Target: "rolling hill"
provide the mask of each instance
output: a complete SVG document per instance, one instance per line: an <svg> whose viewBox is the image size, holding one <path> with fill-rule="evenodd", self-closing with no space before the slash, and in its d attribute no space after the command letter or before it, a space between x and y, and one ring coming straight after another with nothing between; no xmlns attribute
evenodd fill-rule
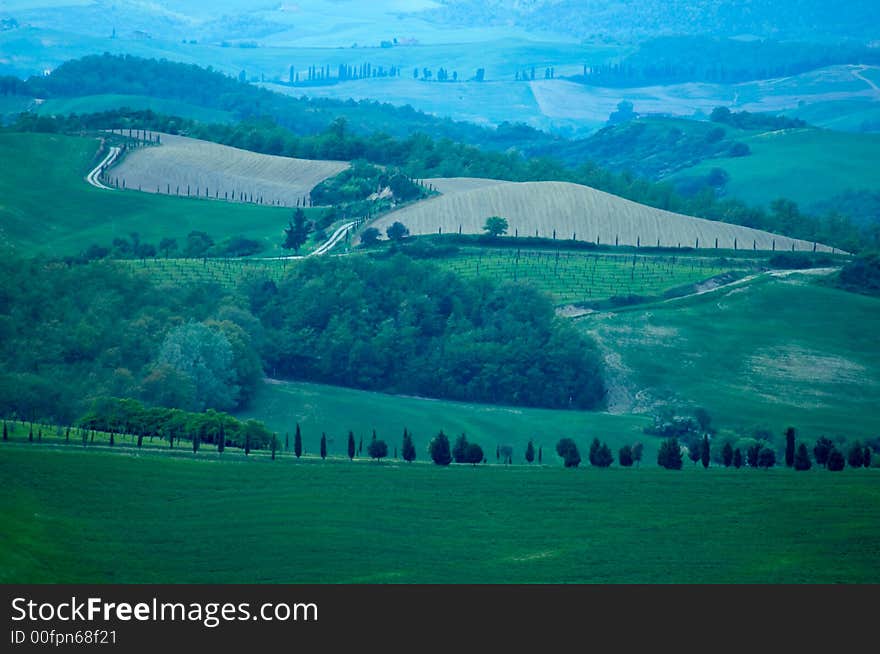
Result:
<svg viewBox="0 0 880 654"><path fill-rule="evenodd" d="M473 181L435 180L436 187L471 189L441 195L387 214L372 224L382 232L395 221L403 222L413 235L444 233L482 234L485 221L489 216L502 216L509 221L508 235L535 236L634 246L648 246L778 250L813 250L813 243L736 225L686 216L642 205L581 185L560 182L490 183L480 186ZM817 251L832 251L830 247L819 244Z"/></svg>
<svg viewBox="0 0 880 654"><path fill-rule="evenodd" d="M246 204L206 201L119 190L100 190L86 184L84 177L98 161L99 138L23 133L2 133L0 137L0 160L17 164L7 167L0 179L0 245L24 253L59 255L76 254L93 244L109 246L113 239L138 231L142 241L156 243L164 236L183 240L191 230L205 231L217 240L239 234L259 241L270 252L280 252L281 233L291 213L287 209Z"/></svg>
<svg viewBox="0 0 880 654"><path fill-rule="evenodd" d="M128 188L139 188L143 191L165 193L170 188L173 194L175 187L208 190L211 197L229 192L231 198L238 198L243 192L246 197L263 198L263 204L279 204L283 206L299 206L315 185L349 167L347 162L307 160L260 154L214 143L175 135L161 134L161 145L139 149L127 155L109 174L125 181Z"/></svg>

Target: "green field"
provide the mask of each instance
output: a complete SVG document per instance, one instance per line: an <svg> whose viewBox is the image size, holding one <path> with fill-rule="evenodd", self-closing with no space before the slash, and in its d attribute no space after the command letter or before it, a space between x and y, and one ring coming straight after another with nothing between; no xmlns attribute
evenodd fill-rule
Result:
<svg viewBox="0 0 880 654"><path fill-rule="evenodd" d="M305 452L317 453L321 433L326 432L328 439L328 453L344 454L349 430L367 443L374 428L378 437L387 440L391 455L395 446L400 447L404 427L412 433L419 459L427 459L427 444L441 428L450 438L465 432L470 441L480 443L490 461L495 461L496 445L511 445L514 449L513 459L522 463L527 440L533 439L536 447L543 446L545 462L558 461L554 449L556 442L563 436L573 438L585 453L594 436L606 441L616 454L620 446L642 440L645 446L645 461L652 459L656 450L656 439L642 434L642 428L650 422L644 416L626 416L595 412L537 409L476 404L384 394L315 384L288 382L269 382L259 391L247 411L235 415L242 420L252 418L263 421L273 432L293 434L297 422L302 426Z"/></svg>
<svg viewBox="0 0 880 654"><path fill-rule="evenodd" d="M873 438L880 434L880 360L880 299L842 291L816 282L812 277L797 274L783 278L761 278L756 282L680 300L609 314L595 314L584 318L578 323L620 359L609 371L611 385L627 397L616 409L654 411L660 406L687 407L702 406L709 410L719 428L730 433L751 434L755 428L766 427L779 437L787 425L793 425L810 441L821 435L851 439Z"/></svg>
<svg viewBox="0 0 880 654"><path fill-rule="evenodd" d="M725 272L752 268L755 262L704 257L665 255L627 255L598 253L592 254L530 250L475 250L466 251L454 257L438 260L442 266L464 277L486 276L495 280L517 281L529 284L551 295L557 303L583 302L630 295L653 296L675 287L700 281Z"/></svg>
<svg viewBox="0 0 880 654"><path fill-rule="evenodd" d="M804 128L751 135L736 139L750 146L751 154L743 157L710 159L680 171L670 177L672 181L682 178L707 175L714 168L721 168L729 174L730 180L725 187L725 194L752 204L765 206L777 198L784 197L795 201L803 207L829 199L848 190L880 190L880 178L875 174L876 163L880 158L880 134L857 134L810 128Z"/></svg>
<svg viewBox="0 0 880 654"><path fill-rule="evenodd" d="M4 478L5 500L0 506L0 582L360 583L753 582L878 582L877 555L880 550L880 486L876 470L849 470L839 473L687 468L679 473L654 469L567 470L561 467L487 466L477 468L361 462L295 462L292 458L247 460L240 456L219 461L215 453L175 457L159 453L139 455L2 443L0 447L0 477Z"/></svg>
<svg viewBox="0 0 880 654"><path fill-rule="evenodd" d="M162 237L177 238L181 246L190 230L204 230L217 241L225 237L240 234L264 243L268 254L281 254L282 232L292 212L287 209L196 199L178 198L132 191L102 190L89 186L83 178L96 163L98 142L95 138L23 133L0 133L0 160L18 164L7 166L0 178L0 245L12 248L23 254L73 255L93 244L109 246L114 238L138 232L142 241L157 244Z"/></svg>
<svg viewBox="0 0 880 654"><path fill-rule="evenodd" d="M68 98L51 98L39 105L36 110L38 114L49 115L86 114L102 112L125 108L133 110L151 110L157 113L189 119L207 123L229 123L237 120L231 112L203 107L180 101L137 95L103 94Z"/></svg>

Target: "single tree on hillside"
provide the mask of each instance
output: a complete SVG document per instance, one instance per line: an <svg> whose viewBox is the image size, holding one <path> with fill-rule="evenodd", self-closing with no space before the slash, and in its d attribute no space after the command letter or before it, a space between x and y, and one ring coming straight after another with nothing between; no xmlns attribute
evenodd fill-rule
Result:
<svg viewBox="0 0 880 654"><path fill-rule="evenodd" d="M498 237L507 233L509 228L508 222L505 218L497 216L488 217L485 223L483 229L488 234L493 237Z"/></svg>
<svg viewBox="0 0 880 654"><path fill-rule="evenodd" d="M786 443L785 448L785 463L786 467L791 467L794 465L795 451L795 442L796 432L794 427L787 427L785 434L785 439Z"/></svg>
<svg viewBox="0 0 880 654"><path fill-rule="evenodd" d="M327 455L327 447L326 434L322 432L320 443L320 455L322 460L325 460Z"/></svg>
<svg viewBox="0 0 880 654"><path fill-rule="evenodd" d="M313 223L307 220L305 213L302 208L297 208L292 219L284 230L284 240L281 246L287 250L292 250L298 253L301 247L305 244L308 239L309 234L313 231L314 227Z"/></svg>
<svg viewBox="0 0 880 654"><path fill-rule="evenodd" d="M526 448L525 455L525 459L528 463L532 463L535 458L535 452L532 440L529 440ZM5 430L5 424L4 427Z"/></svg>
<svg viewBox="0 0 880 654"><path fill-rule="evenodd" d="M302 452L302 438L300 426L297 422L296 427L294 441L294 453L297 459L301 458Z"/></svg>
<svg viewBox="0 0 880 654"><path fill-rule="evenodd" d="M396 242L399 242L406 238L410 233L409 229L402 223L396 220L393 224L386 229L386 234L389 239Z"/></svg>
<svg viewBox="0 0 880 654"><path fill-rule="evenodd" d="M373 227L369 227L364 230L361 234L360 239L361 243L366 246L370 246L376 244L379 240L381 233L377 228Z"/></svg>
<svg viewBox="0 0 880 654"><path fill-rule="evenodd" d="M349 431L348 437L347 452L350 460L353 460L355 453L355 443L353 431Z"/></svg>
<svg viewBox="0 0 880 654"><path fill-rule="evenodd" d="M443 466L448 466L452 460L449 441L445 434L441 431L431 442L429 446L429 450L431 457L435 464Z"/></svg>
<svg viewBox="0 0 880 654"><path fill-rule="evenodd" d="M809 470L812 466L807 447L804 443L800 443L797 448L793 462L794 470L801 471Z"/></svg>

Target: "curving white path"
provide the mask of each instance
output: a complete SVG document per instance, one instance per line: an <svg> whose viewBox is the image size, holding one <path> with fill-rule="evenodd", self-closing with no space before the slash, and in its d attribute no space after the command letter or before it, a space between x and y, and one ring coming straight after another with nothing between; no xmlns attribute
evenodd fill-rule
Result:
<svg viewBox="0 0 880 654"><path fill-rule="evenodd" d="M105 185L99 179L101 173L104 168L113 164L119 156L121 152L121 148L113 146L105 157L85 178L88 183L94 187L106 190L113 190L112 188Z"/></svg>

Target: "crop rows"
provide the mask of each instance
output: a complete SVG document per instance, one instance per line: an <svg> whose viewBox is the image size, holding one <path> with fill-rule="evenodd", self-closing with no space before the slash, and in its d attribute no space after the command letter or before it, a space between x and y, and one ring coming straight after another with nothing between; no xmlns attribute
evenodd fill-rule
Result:
<svg viewBox="0 0 880 654"><path fill-rule="evenodd" d="M181 285L197 283L214 283L227 287L231 287L250 277L268 277L275 281L280 280L289 268L297 264L294 260L209 259L166 259L124 260L118 262L136 272L148 273L158 284L166 283Z"/></svg>
<svg viewBox="0 0 880 654"><path fill-rule="evenodd" d="M651 296L680 285L696 282L734 269L748 267L746 262L731 262L717 259L696 257L592 254L518 250L493 250L489 251L476 251L444 260L442 266L466 277L486 276L498 280L525 282L551 294L557 302L570 302L596 300L617 296L636 295Z"/></svg>

